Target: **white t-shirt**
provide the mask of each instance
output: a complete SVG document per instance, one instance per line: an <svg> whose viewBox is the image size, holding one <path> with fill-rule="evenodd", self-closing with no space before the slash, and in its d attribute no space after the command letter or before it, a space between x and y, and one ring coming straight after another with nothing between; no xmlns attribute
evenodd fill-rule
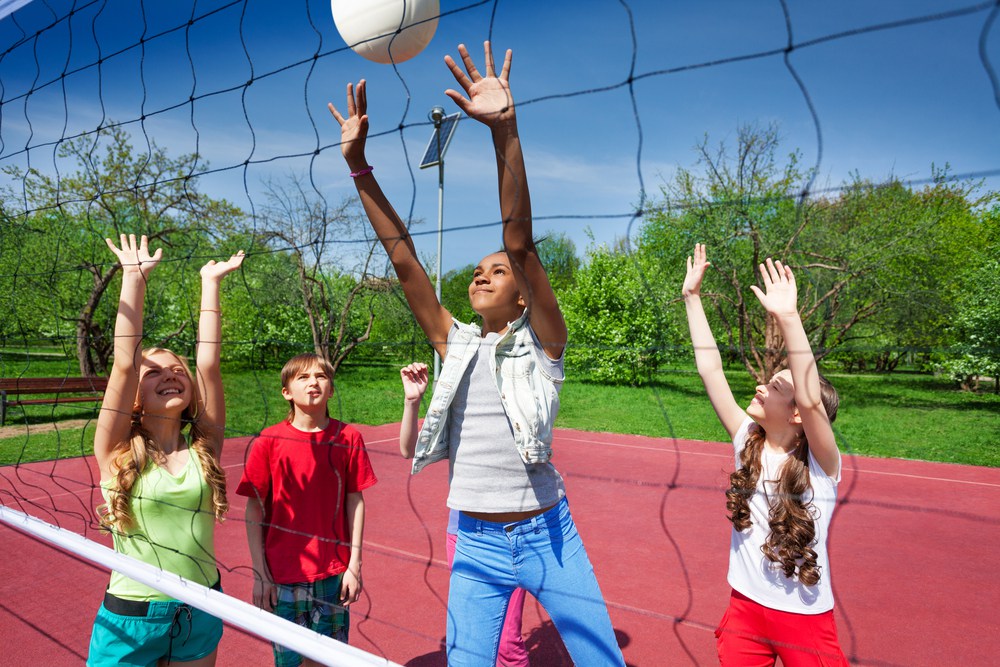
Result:
<svg viewBox="0 0 1000 667"><path fill-rule="evenodd" d="M765 607L782 611L805 614L818 614L828 611L834 607L827 541L831 519L835 508L840 474L834 479L825 473L810 451L808 463L811 489L804 499L814 519L816 543L810 546L817 553L820 581L814 586L803 585L797 578L786 578L778 563L773 563L767 559L761 549L769 533L769 508L765 490L773 498L776 492L775 480L789 453L772 454L762 450L762 469L755 492L750 500L751 526L743 532L732 530L728 581L732 588ZM752 419L746 418L733 439L736 467L740 467L740 457Z"/></svg>

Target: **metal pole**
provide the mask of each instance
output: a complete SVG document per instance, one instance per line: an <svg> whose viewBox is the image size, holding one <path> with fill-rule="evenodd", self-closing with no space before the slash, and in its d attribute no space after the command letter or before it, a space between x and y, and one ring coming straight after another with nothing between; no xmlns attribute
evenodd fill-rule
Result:
<svg viewBox="0 0 1000 667"><path fill-rule="evenodd" d="M444 191L444 163L443 156L440 156L439 163L438 214L437 254L436 281L435 289L438 302L441 303L442 293L442 258L443 236L443 213ZM441 359L435 348L434 359L434 381L436 385L439 375ZM439 140L440 142L440 133L438 133Z"/></svg>
<svg viewBox="0 0 1000 667"><path fill-rule="evenodd" d="M428 114L428 119L432 121L435 131L424 157L421 161L421 169L432 166L435 162L427 157L432 154L438 167L439 184L438 191L438 225L435 293L439 304L442 298L443 230L444 174L444 151L447 145L447 140L443 141L441 136L442 122L446 118L444 107L434 106ZM435 347L434 354L434 368L433 375L435 386L439 375L441 364L440 356ZM436 143L434 154L430 153L431 146ZM454 131L454 123L449 128L449 133Z"/></svg>

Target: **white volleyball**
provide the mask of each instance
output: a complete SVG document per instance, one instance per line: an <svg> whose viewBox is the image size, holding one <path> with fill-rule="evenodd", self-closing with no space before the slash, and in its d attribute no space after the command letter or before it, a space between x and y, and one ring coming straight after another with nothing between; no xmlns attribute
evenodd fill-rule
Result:
<svg viewBox="0 0 1000 667"><path fill-rule="evenodd" d="M410 59L418 54L429 44L435 33L440 11L440 0L331 0L331 9L336 27L343 39L355 52L369 60L382 64L399 63Z"/></svg>

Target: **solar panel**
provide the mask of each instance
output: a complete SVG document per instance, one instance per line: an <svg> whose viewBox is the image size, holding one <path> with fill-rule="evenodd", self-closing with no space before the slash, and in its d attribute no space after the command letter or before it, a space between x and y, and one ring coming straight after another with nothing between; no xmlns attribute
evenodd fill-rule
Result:
<svg viewBox="0 0 1000 667"><path fill-rule="evenodd" d="M426 148L418 168L422 169L438 165L442 159L454 134L461 112L458 112L444 117L441 121L440 128L436 128Z"/></svg>

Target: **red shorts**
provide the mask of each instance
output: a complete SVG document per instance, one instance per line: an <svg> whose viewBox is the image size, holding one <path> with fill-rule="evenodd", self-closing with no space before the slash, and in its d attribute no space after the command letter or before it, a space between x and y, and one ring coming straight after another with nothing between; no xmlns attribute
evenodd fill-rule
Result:
<svg viewBox="0 0 1000 667"><path fill-rule="evenodd" d="M816 615L803 614L774 610L760 604L733 590L728 608L716 632L718 654L722 667L772 667L780 655L784 667L841 667L849 664L840 648L832 610Z"/></svg>

